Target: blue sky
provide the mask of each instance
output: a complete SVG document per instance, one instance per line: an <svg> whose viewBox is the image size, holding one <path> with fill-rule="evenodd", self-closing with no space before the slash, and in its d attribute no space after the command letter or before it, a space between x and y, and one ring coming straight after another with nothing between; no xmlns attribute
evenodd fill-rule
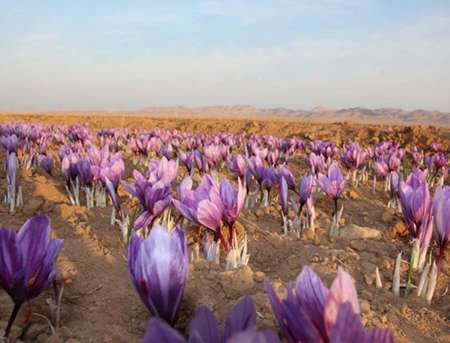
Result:
<svg viewBox="0 0 450 343"><path fill-rule="evenodd" d="M308 109L319 105L335 108L360 106L371 107L400 107L408 109L420 108L450 111L450 1L315 0L179 1L16 1L2 0L0 4L0 111L70 110L131 110L149 106L255 105L261 107L282 107Z"/></svg>

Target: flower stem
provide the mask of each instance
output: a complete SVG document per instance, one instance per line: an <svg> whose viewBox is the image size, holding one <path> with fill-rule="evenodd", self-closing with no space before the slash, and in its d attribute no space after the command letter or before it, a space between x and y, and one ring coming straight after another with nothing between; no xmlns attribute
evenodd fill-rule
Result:
<svg viewBox="0 0 450 343"><path fill-rule="evenodd" d="M15 303L14 306L12 313L10 317L6 328L5 331L4 337L8 337L10 333L10 331L15 320L22 305L22 303Z"/></svg>

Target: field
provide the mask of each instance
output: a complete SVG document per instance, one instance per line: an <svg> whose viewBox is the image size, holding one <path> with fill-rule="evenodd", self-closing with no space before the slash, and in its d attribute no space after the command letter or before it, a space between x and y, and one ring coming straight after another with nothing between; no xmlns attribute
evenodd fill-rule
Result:
<svg viewBox="0 0 450 343"><path fill-rule="evenodd" d="M273 198L267 207L255 206L243 209L236 226L240 238L247 233L249 260L248 265L226 271L224 261L218 264L200 258L189 265L189 275L175 328L183 334L198 305L206 305L215 313L219 323L223 323L232 306L243 296L250 295L256 304L258 328L271 329L283 336L275 319L264 286L264 280L269 280L278 294L285 294L288 282L294 282L304 266L311 266L329 288L340 266L354 278L360 304L362 323L367 329L378 326L390 328L397 342L450 342L450 255L448 251L442 263L431 305L413 290L405 297L402 285L401 296L395 296L392 291L395 260L399 252L403 251L403 259L408 261L411 253L411 238L400 211L387 207L391 194L384 190L384 183L379 177L373 190L373 169L367 164L367 179L361 179L357 185L348 178L339 203L344 205L338 236L329 236L329 230L334 204L323 192L313 193L315 209L315 232L306 229L301 235L291 230L284 235L277 185L273 187ZM137 342L141 340L151 316L137 294L129 277L127 262L127 251L118 226L109 224L113 206L86 208L83 195L80 207L71 204L65 188L66 182L58 157L59 143L48 144L47 153L55 159L51 176L36 164L29 168L19 168L17 180L22 189L24 204L12 214L5 203L0 204L0 226L17 229L29 218L40 213L50 218L54 237L65 241L57 262L58 282L65 284L61 307L61 326L52 334L45 318L49 316L46 301L53 293L49 290L32 301L32 311L24 304L9 336L28 342ZM271 135L282 139L296 137L304 143L304 147L295 151L289 159L288 166L298 184L301 177L311 171L304 158L310 153L310 142L320 140L335 143L341 152L330 158L337 161L345 177L347 171L341 161L344 144L356 141L362 147L374 147L382 142L395 142L410 152L414 146L429 155L433 153L431 144L438 144L447 158L450 147L450 129L421 126L362 125L346 123L317 124L293 120L219 119L157 118L122 116L5 115L0 116L0 125L16 123L51 125L87 124L95 146L102 148L96 132L101 129L127 129L129 134L159 129L210 136L219 133L242 135L247 139L255 135ZM129 148L118 144L126 167L123 179L133 184L133 168L145 174L147 162L158 155L163 150L150 151L147 157L137 162ZM0 289L0 331L5 328L14 304L8 295ZM183 219L189 250L198 242L205 229ZM216 168L220 179L226 178L237 184L237 176L219 163ZM180 163L178 174L172 185L172 196L177 199L176 188L187 174L186 168ZM134 204L121 184L117 190L123 207L129 209ZM408 152L402 161L401 169L406 177L413 171ZM6 171L0 168L0 187L2 194L7 187ZM405 283L409 265L401 264L401 284ZM378 266L383 287L376 286L375 271ZM201 176L197 169L191 178L199 183ZM236 146L230 157L244 151ZM6 152L1 148L0 161L6 160ZM294 218L296 214L290 205L288 217ZM170 204L174 220L178 215L177 210ZM413 284L418 284L420 273L413 276ZM289 199L297 199L295 192L289 191ZM257 192L257 184L253 182L252 191ZM436 251L434 238L430 246ZM172 159L178 157L176 149ZM433 193L436 186L430 184Z"/></svg>

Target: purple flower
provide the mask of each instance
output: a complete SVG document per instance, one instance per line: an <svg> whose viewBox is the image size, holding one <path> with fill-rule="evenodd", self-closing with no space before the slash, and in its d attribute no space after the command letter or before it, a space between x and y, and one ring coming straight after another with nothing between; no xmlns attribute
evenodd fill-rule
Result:
<svg viewBox="0 0 450 343"><path fill-rule="evenodd" d="M264 284L276 319L288 343L301 342L305 343L326 342L334 343L355 341L360 342L390 343L394 340L389 331L377 328L368 332L364 331L359 315L359 304L353 278L339 267L337 275L330 289L326 288L318 276L308 267L304 267L297 279L295 293L289 285L286 299L279 298L268 281Z"/></svg>
<svg viewBox="0 0 450 343"><path fill-rule="evenodd" d="M239 178L244 179L246 171L247 171L247 161L244 156L240 155L236 155L228 164L228 167L230 171L238 176Z"/></svg>
<svg viewBox="0 0 450 343"><path fill-rule="evenodd" d="M280 203L283 214L286 217L288 214L288 185L284 176L281 176L280 181L280 189L279 191Z"/></svg>
<svg viewBox="0 0 450 343"><path fill-rule="evenodd" d="M186 168L189 174L192 174L194 166L194 154L191 150L190 152L184 153L185 152L180 152L179 155L180 160L182 163Z"/></svg>
<svg viewBox="0 0 450 343"><path fill-rule="evenodd" d="M366 151L360 147L357 143L353 143L353 144L348 145L345 147L345 151L341 159L342 162L347 169L356 169L360 168L363 164L368 155L367 151Z"/></svg>
<svg viewBox="0 0 450 343"><path fill-rule="evenodd" d="M203 154L204 158L207 162L210 167L215 167L221 159L222 157L221 150L219 145L211 144L212 145L205 146L203 150Z"/></svg>
<svg viewBox="0 0 450 343"><path fill-rule="evenodd" d="M69 181L74 181L78 175L78 170L77 165L78 159L77 155L76 155L72 153L68 153L70 154L64 156L62 160L62 165L61 163L63 173L67 183L71 182Z"/></svg>
<svg viewBox="0 0 450 343"><path fill-rule="evenodd" d="M261 183L261 188L270 191L274 185L278 183L279 176L275 169L273 167L269 167L264 169L262 182Z"/></svg>
<svg viewBox="0 0 450 343"><path fill-rule="evenodd" d="M266 169L264 165L264 163L262 159L258 157L250 157L252 158L248 159L248 163L249 169L257 181L261 188L261 185L266 175Z"/></svg>
<svg viewBox="0 0 450 343"><path fill-rule="evenodd" d="M411 152L412 162L413 166L417 167L421 165L422 164L424 160L424 156L423 151L419 150L417 147L413 147L412 151Z"/></svg>
<svg viewBox="0 0 450 343"><path fill-rule="evenodd" d="M53 160L51 156L43 154L41 154L38 159L39 165L42 169L50 175L51 175L53 166Z"/></svg>
<svg viewBox="0 0 450 343"><path fill-rule="evenodd" d="M197 217L196 219L200 224L214 232L215 240L217 240L221 234L222 221L223 211L223 203L220 194L220 190L214 182L207 192L206 197L198 202L196 211Z"/></svg>
<svg viewBox="0 0 450 343"><path fill-rule="evenodd" d="M14 152L16 153L18 149L22 147L22 143L20 139L14 134L11 135L3 137L1 137L0 142L1 144L8 154Z"/></svg>
<svg viewBox="0 0 450 343"><path fill-rule="evenodd" d="M317 175L320 173L324 173L326 169L325 166L325 159L323 155L317 155L313 152L309 154L309 155L305 160L305 161L310 168L311 169L311 173Z"/></svg>
<svg viewBox="0 0 450 343"><path fill-rule="evenodd" d="M169 186L165 185L162 181L158 181L153 184L137 171L133 170L133 175L135 179L135 185L134 187L125 182L122 183L126 191L139 200L141 213L134 223L134 227L136 230L147 226L152 227L153 223L167 208L171 202L171 190Z"/></svg>
<svg viewBox="0 0 450 343"><path fill-rule="evenodd" d="M172 144L168 143L163 146L161 150L161 154L164 155L162 156L168 160L170 160L173 156L174 148L173 150Z"/></svg>
<svg viewBox="0 0 450 343"><path fill-rule="evenodd" d="M104 160L101 166L100 175L103 181L108 178L114 187L115 191L117 191L118 186L125 172L125 165L120 153L116 153L111 156L109 160Z"/></svg>
<svg viewBox="0 0 450 343"><path fill-rule="evenodd" d="M436 153L432 156L432 163L435 170L438 170L447 167L448 163L447 158L446 158L444 153L440 152Z"/></svg>
<svg viewBox="0 0 450 343"><path fill-rule="evenodd" d="M246 195L246 191L240 179L238 179L238 186L237 190L228 180L221 181L220 186L220 197L222 202L223 212L223 218L225 223L232 229L239 215L243 208Z"/></svg>
<svg viewBox="0 0 450 343"><path fill-rule="evenodd" d="M395 151L388 157L388 166L390 171L398 171L399 168L401 164L402 154L402 152L397 150L393 150Z"/></svg>
<svg viewBox="0 0 450 343"><path fill-rule="evenodd" d="M181 183L177 189L178 196L179 200L175 199L174 198L173 203L175 207L182 216L194 223L201 225L197 218L197 214L198 204L203 200L208 199L210 189L214 186L214 182L209 175L205 175L196 190L192 190L193 183L191 177L186 177Z"/></svg>
<svg viewBox="0 0 450 343"><path fill-rule="evenodd" d="M290 190L295 191L296 187L296 184L295 179L292 173L286 165L282 165L279 169L278 174L281 178L282 175L284 177L288 187Z"/></svg>
<svg viewBox="0 0 450 343"><path fill-rule="evenodd" d="M157 224L150 232L149 236L145 238L140 237L136 232L133 233L128 248L128 268L130 276L136 290L144 304L153 315L160 317L170 324L174 323L179 309L188 275L189 264L186 237L183 230L177 226L172 233L168 231L163 227Z"/></svg>
<svg viewBox="0 0 450 343"><path fill-rule="evenodd" d="M93 175L91 171L91 164L89 160L87 159L79 159L76 165L78 177L81 185L83 186L90 187L92 184L93 179Z"/></svg>
<svg viewBox="0 0 450 343"><path fill-rule="evenodd" d="M88 157L91 164L96 166L100 166L108 160L110 154L109 151L108 146L104 146L101 150L96 149L98 148L93 147L89 148L88 151Z"/></svg>
<svg viewBox="0 0 450 343"><path fill-rule="evenodd" d="M302 177L299 187L300 203L303 207L311 196L315 185L314 177L311 175L306 175Z"/></svg>
<svg viewBox="0 0 450 343"><path fill-rule="evenodd" d="M64 240L51 240L51 227L49 218L45 216L35 216L26 221L18 233L4 228L0 228L0 287L4 289L10 296L15 304L14 311L4 336L8 336L10 327L16 316L19 309L23 303L38 296L54 282L56 275L56 270L55 263L62 246Z"/></svg>
<svg viewBox="0 0 450 343"><path fill-rule="evenodd" d="M403 179L403 174L394 171L390 173L390 188L391 198L398 198L400 185Z"/></svg>
<svg viewBox="0 0 450 343"><path fill-rule="evenodd" d="M331 158L338 153L339 149L337 148L335 144L329 142L318 140L313 141L315 142L311 142L311 151L317 155L322 155L326 159Z"/></svg>
<svg viewBox="0 0 450 343"><path fill-rule="evenodd" d="M8 184L12 189L16 189L17 170L17 166L18 164L16 155L13 151L12 153L8 154L7 173L8 180Z"/></svg>
<svg viewBox="0 0 450 343"><path fill-rule="evenodd" d="M272 148L267 155L267 160L270 166L276 166L280 157L280 153L278 149L276 148Z"/></svg>
<svg viewBox="0 0 450 343"><path fill-rule="evenodd" d="M194 155L194 160L198 170L204 172L208 172L209 168L205 158L203 158L202 154L199 150L195 150L193 153Z"/></svg>
<svg viewBox="0 0 450 343"><path fill-rule="evenodd" d="M121 211L121 201L115 188L111 181L106 177L104 179L106 190L107 190L109 195L110 195L111 201L116 210L119 212Z"/></svg>
<svg viewBox="0 0 450 343"><path fill-rule="evenodd" d="M419 236L419 230L423 230L427 226L431 208L431 198L426 178L426 173L416 169L408 178L406 182L400 182L399 195L404 221L413 237L416 238Z"/></svg>
<svg viewBox="0 0 450 343"><path fill-rule="evenodd" d="M226 319L223 332L221 332L214 314L205 306L200 306L196 312L195 316L191 321L189 325L189 340L187 341L177 332L168 325L157 318L151 320L144 336L143 343L185 343L189 342L204 343L279 343L279 339L275 333L269 330L257 331L256 326L256 309L252 300L249 296L245 296L237 305L235 305Z"/></svg>
<svg viewBox="0 0 450 343"><path fill-rule="evenodd" d="M166 186L170 186L171 184L176 178L178 174L178 162L173 160L168 160L164 155L159 161L153 160L150 162L149 169L147 173L147 177L150 182L154 183L157 181L162 181Z"/></svg>
<svg viewBox="0 0 450 343"><path fill-rule="evenodd" d="M71 154L72 153L72 149L69 146L65 145L63 147L62 145L60 149L59 150L58 155L60 159L61 163L63 161L64 157Z"/></svg>
<svg viewBox="0 0 450 343"><path fill-rule="evenodd" d="M179 200L173 199L174 205L180 214L187 219L210 230L214 233L214 241L221 240L226 251L231 247L235 233L235 223L243 207L246 194L246 190L239 178L238 182L238 186L237 190L229 181L224 180L218 185L209 175L205 175L202 179L201 183L196 190L192 190L192 179L189 177L185 178L178 188L178 194ZM227 224L229 231L229 238L228 243L224 240L221 233L222 224Z"/></svg>
<svg viewBox="0 0 450 343"><path fill-rule="evenodd" d="M450 241L450 186L445 186L447 187L438 188L434 196L432 206L432 212L434 220L436 236L437 236L437 241L440 249L437 258L437 262L441 261L445 250Z"/></svg>
<svg viewBox="0 0 450 343"><path fill-rule="evenodd" d="M379 176L384 178L388 175L389 171L389 167L385 161L381 159L376 160L373 165L375 173Z"/></svg>
<svg viewBox="0 0 450 343"><path fill-rule="evenodd" d="M341 195L343 191L345 186L345 182L338 164L334 161L330 166L328 170L328 175L326 176L319 173L318 179L318 183L320 187L328 196L334 200L337 200Z"/></svg>

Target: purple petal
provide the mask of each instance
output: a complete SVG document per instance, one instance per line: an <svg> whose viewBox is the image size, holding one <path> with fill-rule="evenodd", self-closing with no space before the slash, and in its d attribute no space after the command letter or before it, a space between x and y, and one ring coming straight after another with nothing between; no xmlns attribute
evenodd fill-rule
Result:
<svg viewBox="0 0 450 343"><path fill-rule="evenodd" d="M14 274L22 267L22 256L16 242L16 233L10 229L0 228L0 271L1 269L0 278L0 286L8 292L8 291L13 283L14 278Z"/></svg>
<svg viewBox="0 0 450 343"><path fill-rule="evenodd" d="M158 225L151 229L150 235L146 238L138 245L134 240L140 238L135 235L132 237L131 246L129 249L129 264L130 276L137 291L142 300L152 314L156 315L164 319L169 323L173 323L176 317L186 283L189 266L186 238L182 230L177 227L173 233L169 233L166 229Z"/></svg>
<svg viewBox="0 0 450 343"><path fill-rule="evenodd" d="M194 209L191 207L186 206L185 204L175 199L173 199L172 202L179 213L184 217L190 221L194 223L197 223L197 219L195 209Z"/></svg>
<svg viewBox="0 0 450 343"><path fill-rule="evenodd" d="M249 329L245 331L234 335L230 339L225 342L228 343L279 343L280 341L277 335L273 331L269 330L262 331L258 331L255 329Z"/></svg>
<svg viewBox="0 0 450 343"><path fill-rule="evenodd" d="M280 182L280 197L281 207L284 215L286 216L288 213L288 185L286 179L282 176L281 175Z"/></svg>
<svg viewBox="0 0 450 343"><path fill-rule="evenodd" d="M235 334L246 330L255 327L256 323L256 309L253 301L251 297L245 296L238 304L234 306L232 310L226 319L224 329L223 342L225 342Z"/></svg>
<svg viewBox="0 0 450 343"><path fill-rule="evenodd" d="M357 294L355 287L353 278L339 266L337 275L332 285L327 299L325 304L324 315L325 324L328 332L330 331L337 319L340 305L349 302L355 314L359 314L360 312Z"/></svg>
<svg viewBox="0 0 450 343"><path fill-rule="evenodd" d="M296 281L296 295L304 311L321 332L325 332L325 324L323 318L324 308L326 300L329 294L329 290L324 286L321 280L309 266L305 266Z"/></svg>
<svg viewBox="0 0 450 343"><path fill-rule="evenodd" d="M114 186L110 180L106 177L105 176L105 181L106 189L107 189L114 207L117 209L115 210L119 210L121 206L120 198L119 198Z"/></svg>
<svg viewBox="0 0 450 343"><path fill-rule="evenodd" d="M359 315L355 314L350 303L344 303L339 306L336 321L331 329L330 336L330 343L337 343L360 342L365 342L365 334Z"/></svg>
<svg viewBox="0 0 450 343"><path fill-rule="evenodd" d="M152 318L146 330L142 343L186 343L186 340L176 331L167 324L158 318Z"/></svg>
<svg viewBox="0 0 450 343"><path fill-rule="evenodd" d="M153 221L154 217L151 212L147 211L145 211L137 217L135 221L133 226L135 230L136 230L147 227L152 221Z"/></svg>
<svg viewBox="0 0 450 343"><path fill-rule="evenodd" d="M191 321L189 325L189 330L190 342L191 340L191 336L197 335L203 342L214 343L220 343L220 334L218 324L216 319L214 315L208 308L204 306L200 306L196 312L195 317Z"/></svg>
<svg viewBox="0 0 450 343"><path fill-rule="evenodd" d="M34 216L26 221L17 235L17 241L22 253L23 259L23 263L27 268L29 277L33 276L38 269L40 264L44 257L47 249L50 243L50 235L51 231L49 218L46 216Z"/></svg>
<svg viewBox="0 0 450 343"><path fill-rule="evenodd" d="M197 218L198 222L207 228L211 230L216 231L220 230L222 214L220 210L212 201L207 200L203 200L198 204L197 213Z"/></svg>
<svg viewBox="0 0 450 343"><path fill-rule="evenodd" d="M316 328L306 314L301 308L296 297L293 295L292 290L288 286L288 298L284 300L280 301L277 295L268 281L265 281L265 289L272 307L272 311L284 335L289 343L302 342L320 342L320 336Z"/></svg>
<svg viewBox="0 0 450 343"><path fill-rule="evenodd" d="M436 191L433 202L433 214L438 241L442 249L445 249L446 245L449 243L450 239L450 187L446 187L440 188Z"/></svg>
<svg viewBox="0 0 450 343"><path fill-rule="evenodd" d="M44 290L50 287L56 276L56 271L55 264L58 256L63 245L63 240L60 239L56 240L52 240L49 245L44 257L40 264L39 269L36 271L31 280L28 280L28 299L34 298L38 296Z"/></svg>

